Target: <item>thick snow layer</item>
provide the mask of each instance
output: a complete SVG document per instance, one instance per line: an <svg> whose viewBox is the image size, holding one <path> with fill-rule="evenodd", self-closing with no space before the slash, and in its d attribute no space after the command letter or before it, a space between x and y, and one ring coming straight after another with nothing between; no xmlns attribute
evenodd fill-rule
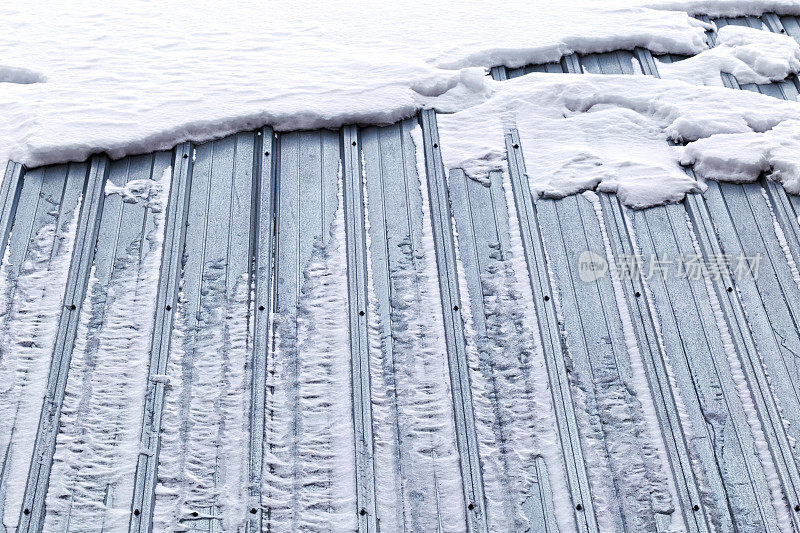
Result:
<svg viewBox="0 0 800 533"><path fill-rule="evenodd" d="M461 68L554 61L566 53L604 51L641 46L656 52L694 54L706 49L704 24L681 12L647 9L616 0L599 7L589 0L570 0L553 9L534 2L514 0L498 5L476 0L456 3L401 0L394 2L323 2L305 7L295 2L198 3L187 0L153 3L142 1L61 1L45 3L6 1L0 7L0 17L5 23L0 39L0 81L39 81L32 84L0 83L0 160L10 158L30 166L64 160L81 160L94 151L108 151L114 158L129 153L166 149L185 139L200 141L269 123L280 130L332 127L347 123L389 123L414 114L430 97L463 85Z"/></svg>
<svg viewBox="0 0 800 533"><path fill-rule="evenodd" d="M800 15L800 4L793 0L659 0L643 3L654 8L685 11L694 15L704 14L710 17L734 17L750 15L759 16L765 13L776 13L780 15Z"/></svg>
<svg viewBox="0 0 800 533"><path fill-rule="evenodd" d="M337 127L345 123L386 124L411 116L423 107L465 112L499 131L514 122L527 131L526 142L543 143L551 156L535 171L538 193L557 196L592 188L619 192L628 205L643 206L678 199L698 185L677 167L681 149L664 147L664 137L690 140L722 132L762 131L798 114L797 106L776 106L726 92L708 93L659 81L626 80L602 85L588 79L555 86L533 77L541 95L550 94L569 99L588 91L599 105L573 106L565 113L553 99L533 98L525 113L509 108L530 96L530 90L514 83L501 90L486 82L485 68L497 65L517 66L554 61L571 52L585 53L644 47L656 53L701 54L695 58L663 68L665 75L702 83L719 83L718 71L730 71L746 83L780 79L800 68L800 50L791 38L732 26L720 30L717 48L708 52L705 31L712 27L689 16L686 12L729 15L800 12L800 1L684 0L595 3L587 0L570 0L553 9L517 0L497 6L476 0L461 3L401 1L345 4L330 1L313 6L314 17L293 1L216 6L173 0L166 5L139 1L97 4L85 1L36 4L13 2L0 5L0 18L10 22L0 37L0 162L10 158L30 166L67 160L84 160L90 153L106 151L113 157L171 147L184 140L202 141L266 124L285 130ZM466 166L480 174L496 165L503 136L479 138L470 132L477 149ZM771 151L786 139L757 135L749 146L757 152ZM503 121L486 116L486 105L502 111ZM796 180L795 170L781 173L784 181ZM638 98L634 108L617 100ZM766 112L770 127L758 125Z"/></svg>
<svg viewBox="0 0 800 533"><path fill-rule="evenodd" d="M800 151L800 122L792 120L777 125L772 129L763 133L747 133L715 135L690 144L686 147L682 163L694 165L695 173L700 177L740 182L751 182L756 180L762 172L768 172L772 179L782 182L787 191L796 194L800 194L800 163L797 159L797 155Z"/></svg>
<svg viewBox="0 0 800 533"><path fill-rule="evenodd" d="M446 168L463 168L471 178L485 181L490 170L501 170L506 156L504 132L517 127L523 144L526 167L534 193L545 197L559 197L590 189L616 193L627 206L642 207L681 199L687 193L704 187L686 174L680 164L694 164L698 176L723 180L753 180L763 171L772 171L772 178L782 182L790 192L800 189L800 169L788 156L800 141L800 105L747 91L734 91L719 87L696 86L677 81L656 79L648 76L568 75L535 73L505 82L483 81L486 101L450 115L440 115L439 124L443 156ZM443 95L434 104L443 110L456 111L460 104L448 95ZM689 143L686 147L668 145L668 140Z"/></svg>
<svg viewBox="0 0 800 533"><path fill-rule="evenodd" d="M681 80L704 85L722 85L721 72L732 73L740 84L754 83L763 84L784 79L800 70L800 47L794 39L786 35L741 26L730 25L719 28L716 46L693 57L672 63L663 63L658 65L658 70L661 77Z"/></svg>

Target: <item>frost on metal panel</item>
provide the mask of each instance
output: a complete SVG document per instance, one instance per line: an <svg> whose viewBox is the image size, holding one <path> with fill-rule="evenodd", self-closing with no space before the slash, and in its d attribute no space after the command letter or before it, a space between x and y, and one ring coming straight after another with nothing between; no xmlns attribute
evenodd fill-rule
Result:
<svg viewBox="0 0 800 533"><path fill-rule="evenodd" d="M1 191L5 244L0 279L0 531L316 531L320 530L565 531L800 531L800 380L797 373L800 348L800 203L764 176L748 184L715 183L677 203L641 210L629 209L616 194L589 192L560 199L534 197L526 165L536 164L537 146L514 129L490 141L502 147L499 167L480 180L441 162L453 138L428 114L389 126L281 133L244 132L212 142L108 162L100 199L86 195L94 166L79 164L13 171ZM582 56L506 74L555 71L655 75L658 66L644 50ZM55 438L41 429L40 415L57 413ZM757 270L739 268L738 257L760 258ZM98 224L94 242L80 242L88 224ZM70 300L80 284L77 269L86 273L85 290ZM800 26L781 19L790 36ZM76 328L59 326L77 313Z"/></svg>

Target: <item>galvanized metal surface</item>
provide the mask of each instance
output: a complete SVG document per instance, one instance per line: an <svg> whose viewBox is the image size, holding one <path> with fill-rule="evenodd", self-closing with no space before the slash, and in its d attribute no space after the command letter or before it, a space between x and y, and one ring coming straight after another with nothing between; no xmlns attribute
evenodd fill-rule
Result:
<svg viewBox="0 0 800 533"><path fill-rule="evenodd" d="M524 474L524 520L532 531L556 531L565 501L578 530L665 531L681 522L688 531L800 531L800 463L795 445L800 435L800 252L799 201L768 180L742 185L719 183L679 204L636 211L623 207L612 194L551 200L532 198L522 155L526 147L517 130L506 132L508 174L494 172L484 184L442 165L434 112L392 126L276 134L267 128L200 145L182 144L172 152L27 170L10 163L0 189L0 244L5 311L0 316L3 364L14 364L2 396L14 416L1 421L0 531L149 531L173 499L192 492L192 504L179 504L178 519L189 531L283 530L283 505L320 491L314 510L348 501L347 521L360 531L386 530L389 524L421 529L420 512L443 524L456 508L462 529L489 532L503 520L487 493L489 455L499 453L520 415L507 407L517 400L490 356L471 363L470 350L504 349L496 320L518 320L518 309L500 315L490 287L501 277L522 281L536 342L541 349L562 463L548 463L538 455ZM736 276L731 267L693 279L661 272L581 280L577 265L584 251L609 261L631 256L658 257L743 255L763 257L757 275ZM658 76L658 61L680 60L639 50L564 57L560 63L491 71L498 81L538 71ZM341 304L318 330L339 323L345 330L347 376L340 391L303 376L309 366L340 356L334 330L325 345L296 342L300 331L314 331L314 307L333 294ZM119 419L112 442L134 435L134 445L95 446L102 436L89 423L100 390L113 384L140 391L137 404L104 405ZM110 368L105 341L126 324L147 338L147 354L119 344L113 350L143 359L135 371ZM149 302L145 316L115 317L115 289L133 275ZM435 444L408 448L416 436L413 400L434 393ZM800 36L796 18L767 16L716 21ZM422 346L434 339L403 337L410 328L436 332L435 324L418 325L423 314L442 326L443 350ZM442 371L444 383L408 381L407 370L432 353L424 372ZM118 190L142 185L165 188L164 206ZM796 81L742 88L796 100ZM515 271L511 234L519 235L524 271ZM90 451L104 469L90 475L79 459ZM312 444L327 452L310 451L303 424L317 424ZM488 414L498 450L484 448ZM410 296L427 292L432 281L437 305ZM441 484L455 479L458 503ZM665 462L652 461L654 448L665 449ZM317 482L317 468L331 476L327 485ZM656 426L649 426L645 405L652 405ZM303 398L312 398L312 412L303 412Z"/></svg>
<svg viewBox="0 0 800 533"><path fill-rule="evenodd" d="M795 298L783 296L788 289L791 294L798 288L790 271L795 260L798 219L794 215L795 199L788 197L778 184L763 180L761 184L738 185L713 183L704 197L690 196L686 201L686 215L676 215L671 231L677 236L686 229L685 219L691 221L693 246L707 256L730 256L735 253L768 258L782 256L782 260L770 260L771 268L754 279L746 277L740 281L745 288L736 287L728 272L712 279L715 295L710 295L714 305L722 308L726 320L718 325L724 338L730 338L737 356L737 366L744 373L750 395L764 427L763 438L767 444L787 501L796 501L798 468L791 442L796 442L796 437L788 433L797 423L792 421L797 396L792 384L794 380L794 357L787 363L781 354L788 340L790 346L799 328L785 309L786 302ZM658 76L657 63L647 50L636 50L633 55L625 51L581 57L581 68L562 61L563 71L577 73L584 71L608 74L626 74L641 73ZM783 99L797 99L796 80L763 85L739 85L733 76L723 73L723 82L730 88L752 90ZM796 18L765 15L762 20L754 17L715 20L717 27L734 24L784 33L783 20L791 27L796 26ZM745 505L731 508L734 522L761 506L769 494L756 490ZM741 199L736 204L763 206L760 213L748 215L742 212L730 218L730 207L719 197L727 192ZM752 484L766 482L765 473L759 473L759 457L750 453L740 464ZM744 452L752 447L743 411L748 401L738 415L731 413ZM772 529L780 527L770 517L766 508L757 522L746 520L737 527ZM667 253L667 242L637 249L653 252ZM647 233L653 237L669 234L669 228L657 225ZM728 382L715 386L724 392L732 390L734 379L718 375ZM508 73L509 77L543 69L526 67ZM722 363L724 348L719 344L712 351ZM492 73L495 79L504 79L503 68L496 68ZM800 528L800 520L795 510L791 518L795 529ZM739 294L746 294L751 302L743 307ZM680 333L681 340L692 338L690 329ZM688 325L703 321L692 317L682 321ZM699 361L689 365L695 373L702 365ZM731 505L730 489L726 489L727 505ZM692 251L688 248L683 252L679 249L672 252L678 255ZM738 402L733 399L724 401L728 407ZM652 213L674 207L648 209ZM693 352L697 352L697 343L689 343ZM627 68L632 59L634 63L633 72ZM686 294L686 290L676 288L675 293ZM709 41L715 43L714 34L709 33ZM661 57L669 62L680 58ZM669 309L681 307L669 302ZM789 234L792 240L790 245L784 234ZM641 215L633 214L630 219L634 221ZM603 204L614 208L614 202ZM664 296L674 291L665 289ZM775 298L763 297L773 293ZM769 309L763 309L767 300Z"/></svg>

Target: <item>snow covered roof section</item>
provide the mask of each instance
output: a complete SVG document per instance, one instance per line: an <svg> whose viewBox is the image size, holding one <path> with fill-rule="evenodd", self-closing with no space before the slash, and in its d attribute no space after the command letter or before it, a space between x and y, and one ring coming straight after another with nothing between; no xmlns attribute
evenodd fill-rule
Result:
<svg viewBox="0 0 800 533"><path fill-rule="evenodd" d="M12 531L306 531L334 527L358 532L425 530L431 523L452 531L800 531L800 367L800 199L786 193L797 185L797 103L797 77L757 86L707 63L724 88L655 79L681 52L658 57L639 49L541 58L546 63L508 68L454 70L450 81L420 86L409 114L425 101L452 115L428 109L390 125L277 132L269 126L116 160L98 154L83 162L35 167L9 163L0 190L0 529ZM716 21L799 36L797 18L770 16ZM767 70L791 64L796 48L787 43ZM250 119L206 124L208 136Z"/></svg>
<svg viewBox="0 0 800 533"><path fill-rule="evenodd" d="M29 166L84 159L91 154L105 151L113 157L170 148L184 140L202 141L269 124L278 130L336 127L346 123L387 124L415 114L429 97L459 86L462 68L548 62L572 52L595 52L642 46L655 52L693 54L706 48L702 23L681 12L632 7L629 2L607 3L578 0L560 4L558 10L543 10L538 4L524 1L505 2L502 8L476 0L455 3L433 2L421 9L415 0L391 2L318 2L306 9L293 2L241 2L231 5L174 0L165 5L140 0L99 3L82 0L40 4L5 2L0 7L0 18L10 22L0 38L3 55L0 72L29 72L22 80L42 82L20 86L18 76L5 76L0 90L0 160L12 159ZM306 15L313 8L313 20Z"/></svg>
<svg viewBox="0 0 800 533"><path fill-rule="evenodd" d="M794 445L800 435L798 367L800 300L800 201L765 176L744 184L709 181L704 192L665 206L636 211L623 205L623 195L591 191L558 199L538 197L534 167L541 159L540 143L509 123L498 125L504 163L477 180L445 162L454 141L443 125L452 118L429 111L390 126L275 133L270 127L112 162L99 154L86 162L27 169L10 164L0 191L0 354L1 524L12 531L83 530L95 523L106 530L307 530L331 524L364 532L422 528L434 522L449 530L618 531L800 530L800 463ZM640 51L569 57L563 68L621 74L635 57L640 71L651 73L655 59Z"/></svg>

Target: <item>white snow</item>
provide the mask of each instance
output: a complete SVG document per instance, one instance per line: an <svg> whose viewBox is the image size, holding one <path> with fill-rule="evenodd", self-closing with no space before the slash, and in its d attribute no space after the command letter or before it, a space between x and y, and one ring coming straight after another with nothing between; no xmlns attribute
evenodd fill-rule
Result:
<svg viewBox="0 0 800 533"><path fill-rule="evenodd" d="M686 148L681 162L685 164L692 164L697 176L703 178L739 182L751 182L756 180L762 172L768 173L771 179L782 183L787 192L800 195L800 162L797 158L800 148L800 120L789 120L778 124L764 133L750 132L716 135L690 143Z"/></svg>
<svg viewBox="0 0 800 533"><path fill-rule="evenodd" d="M694 86L678 81L641 76L580 75L533 73L505 82L484 81L485 92L491 95L482 103L448 115L438 116L445 168L463 168L470 177L484 181L490 170L499 170L506 156L503 133L512 128L519 129L526 166L534 194L556 198L590 189L617 193L623 204L639 208L681 199L687 193L705 188L686 174L679 164L694 164L698 176L723 180L754 180L763 171L773 170L772 178L783 182L788 191L800 190L800 168L791 158L792 149L800 144L800 105L747 91L734 91L719 87ZM459 104L445 95L435 101L436 107L456 112ZM686 148L668 145L668 140L689 143Z"/></svg>
<svg viewBox="0 0 800 533"><path fill-rule="evenodd" d="M32 166L66 160L83 160L93 152L106 151L113 157L171 147L184 140L202 141L266 124L282 130L336 127L346 123L387 124L412 115L424 107L473 113L488 124L499 123L486 114L487 105L502 113L502 125L529 125L528 142L549 141L547 153L556 154L537 172L538 193L557 196L594 188L619 192L627 204L639 207L678 199L698 187L677 166L679 150L662 147L664 136L690 140L721 132L726 124L748 123L753 108L773 108L775 104L751 99L746 106L733 91L691 94L667 82L626 79L622 94L640 99L636 113L585 105L581 110L598 112L560 120L554 102L532 101L538 112L519 121L520 110L508 110L531 92L514 83L501 90L486 81L484 69L496 65L518 66L559 60L563 55L645 47L656 53L701 54L696 58L664 67L665 75L716 84L719 70L731 71L745 82L782 78L800 68L800 52L791 37L728 26L719 31L719 47L709 51L704 30L712 28L686 12L730 15L761 12L800 13L800 2L735 0L658 2L613 0L601 6L587 0L570 0L553 9L518 0L495 6L476 0L454 4L439 1L421 6L416 0L346 4L325 1L308 10L285 0L264 5L252 0L234 5L214 5L175 0L162 4L114 1L100 4L84 1L41 4L9 1L0 6L0 18L11 22L0 37L4 66L0 66L0 161L11 159ZM586 91L577 86L585 83L599 101L619 96L621 87L601 86L589 79L554 86L532 77L541 92ZM474 153L464 157L472 167L489 164L501 139L477 138ZM799 113L796 103L776 109L770 127ZM676 135L680 120L686 119L704 132ZM759 152L767 151L781 140L758 137ZM668 107L680 110L672 125L661 120ZM755 132L768 129L752 122ZM689 110L702 112L691 120Z"/></svg>
<svg viewBox="0 0 800 533"><path fill-rule="evenodd" d="M784 79L800 70L800 46L793 38L782 34L741 26L729 25L718 29L716 46L693 57L671 63L661 63L657 66L659 74L662 78L677 79L702 85L723 85L719 72L732 73L740 84L754 83L763 84Z"/></svg>
<svg viewBox="0 0 800 533"><path fill-rule="evenodd" d="M572 0L552 9L538 3L512 0L499 5L479 0L455 3L402 0L391 2L322 2L307 6L286 0L273 2L203 3L181 0L153 3L142 0L97 2L87 0L34 3L17 0L0 5L0 17L5 23L0 42L5 81L38 81L30 84L0 83L0 160L12 159L30 166L65 160L82 160L91 152L106 151L113 156L169 148L186 139L199 141L271 123L278 130L332 127L347 123L389 123L414 114L429 97L463 86L460 68L553 61L567 53L603 51L641 46L657 52L695 54L706 48L703 24L679 11L652 10L617 0L599 6L589 0Z"/></svg>

